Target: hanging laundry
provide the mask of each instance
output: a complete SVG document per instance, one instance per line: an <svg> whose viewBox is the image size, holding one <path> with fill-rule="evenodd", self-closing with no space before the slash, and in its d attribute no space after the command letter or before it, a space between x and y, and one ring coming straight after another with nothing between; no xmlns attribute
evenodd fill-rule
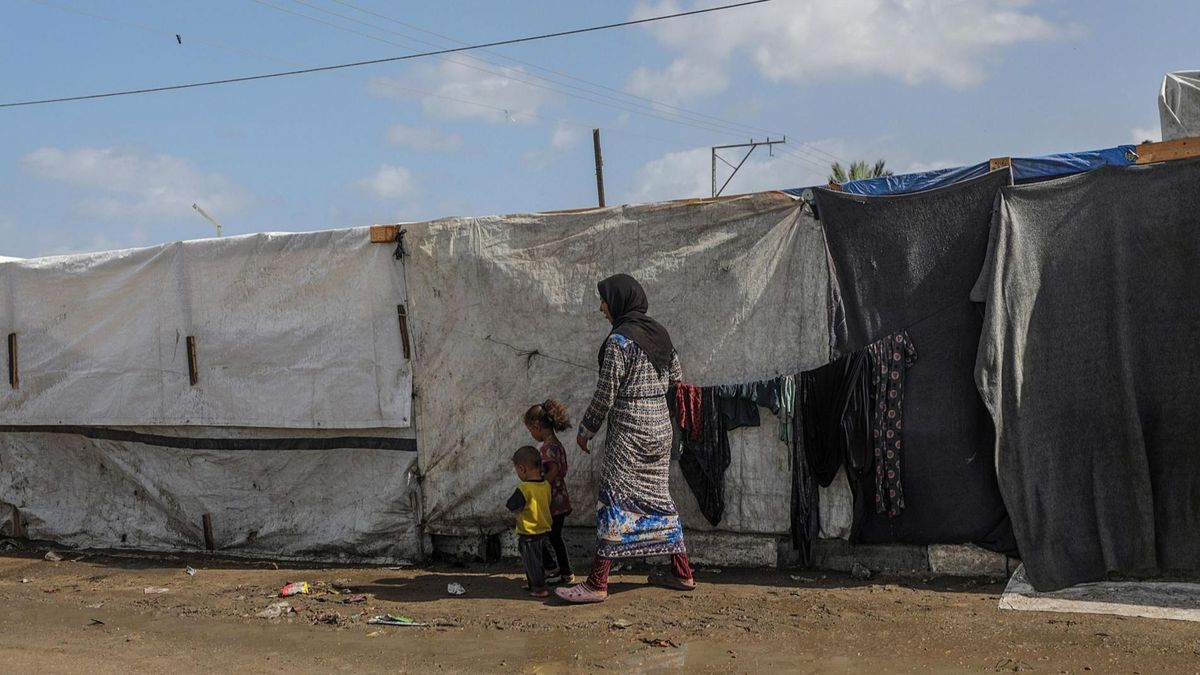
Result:
<svg viewBox="0 0 1200 675"><path fill-rule="evenodd" d="M780 392L778 378L764 381L733 385L722 385L717 388L718 403L725 421L727 431L747 426L757 426L761 424L759 406L766 407L776 414L780 411Z"/></svg>
<svg viewBox="0 0 1200 675"><path fill-rule="evenodd" d="M802 565L813 566L813 542L818 538L821 528L818 487L807 460L801 416L795 415L789 419L789 456L792 472L791 515L791 533L793 549L798 551ZM790 378L794 387L795 378Z"/></svg>
<svg viewBox="0 0 1200 675"><path fill-rule="evenodd" d="M801 426L807 461L816 483L821 487L828 487L843 466L854 497L853 533L859 531L869 512L864 488L865 476L874 465L870 439L870 385L866 351L861 351L841 358L820 368L799 375L798 389Z"/></svg>
<svg viewBox="0 0 1200 675"><path fill-rule="evenodd" d="M701 440L703 433L703 395L700 387L680 383L675 386L675 407L677 412L680 429L686 434L687 438L693 441Z"/></svg>
<svg viewBox="0 0 1200 675"><path fill-rule="evenodd" d="M788 375L779 378L779 408L776 413L780 420L780 440L791 446L795 424L793 424L795 411L796 389L796 376Z"/></svg>
<svg viewBox="0 0 1200 675"><path fill-rule="evenodd" d="M696 498L703 516L715 527L720 523L724 508L723 489L725 473L731 462L727 431L718 402L717 388L713 387L702 387L703 432L699 441L690 440L686 435L683 439L683 450L680 460L680 467L686 481Z"/></svg>
<svg viewBox="0 0 1200 675"><path fill-rule="evenodd" d="M917 359L916 351L906 331L902 331L868 345L867 351L871 358L871 399L874 404L872 438L875 473L875 511L890 517L897 517L905 506L901 478L901 463L903 420L903 407L905 372Z"/></svg>

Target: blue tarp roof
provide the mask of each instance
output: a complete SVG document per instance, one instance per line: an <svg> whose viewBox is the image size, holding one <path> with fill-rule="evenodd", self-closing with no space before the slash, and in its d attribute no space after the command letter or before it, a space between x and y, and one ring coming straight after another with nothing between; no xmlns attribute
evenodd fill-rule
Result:
<svg viewBox="0 0 1200 675"><path fill-rule="evenodd" d="M1089 151L1048 155L1039 157L1010 159L1015 182L1027 182L1085 172L1106 165L1124 166L1133 164L1137 158L1135 145L1122 145L1112 148ZM916 192L946 186L988 173L989 164L985 162L970 166L852 181L842 184L844 192L866 195L890 195ZM792 188L783 191L801 198L807 188Z"/></svg>

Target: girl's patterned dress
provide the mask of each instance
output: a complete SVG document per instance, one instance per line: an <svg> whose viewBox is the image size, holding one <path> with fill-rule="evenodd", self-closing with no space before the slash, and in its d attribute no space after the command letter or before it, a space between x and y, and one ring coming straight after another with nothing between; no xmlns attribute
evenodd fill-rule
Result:
<svg viewBox="0 0 1200 675"><path fill-rule="evenodd" d="M608 426L597 510L598 557L611 559L680 554L685 552L681 522L669 491L669 467L672 439L672 430L666 398L669 385L680 381L682 376L678 356L673 354L670 369L660 374L634 341L614 333L606 340L604 357L596 392L580 426L579 433L589 440L597 433L607 417Z"/></svg>

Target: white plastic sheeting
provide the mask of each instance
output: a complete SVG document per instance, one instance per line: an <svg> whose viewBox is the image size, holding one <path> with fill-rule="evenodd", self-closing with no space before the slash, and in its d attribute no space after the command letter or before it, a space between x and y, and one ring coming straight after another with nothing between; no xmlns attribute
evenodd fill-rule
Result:
<svg viewBox="0 0 1200 675"><path fill-rule="evenodd" d="M355 448L353 442L335 450L282 449L278 450L180 449L133 442L94 439L76 433L14 432L0 434L0 531L12 533L9 504L18 507L29 537L81 548L123 548L143 550L203 550L202 514L212 514L216 551L227 554L315 560L412 558L419 555L415 484L407 477L416 453L393 450ZM150 427L113 430L177 437L235 439L328 439L342 434L324 430L207 429ZM355 430L358 438L412 436L411 429Z"/></svg>
<svg viewBox="0 0 1200 675"><path fill-rule="evenodd" d="M1181 582L1149 581L1122 581L1085 583L1050 592L1037 592L1029 582L1022 564L1012 576L999 602L999 609L1027 611L1110 615L1200 622L1200 584Z"/></svg>
<svg viewBox="0 0 1200 675"><path fill-rule="evenodd" d="M20 387L0 386L0 425L169 425L344 429L411 426L411 371L402 351L397 306L406 302L401 264L392 259L392 247L369 243L368 230L363 228L300 234L266 234L170 244L151 248L0 263L0 335L18 335ZM186 339L196 337L199 383L190 386Z"/></svg>
<svg viewBox="0 0 1200 675"><path fill-rule="evenodd" d="M512 527L502 503L516 481L509 458L518 446L532 442L520 419L528 406L552 397L566 401L576 424L595 387L597 350L609 328L599 312L595 283L613 273L628 272L644 283L650 299L650 313L667 326L680 353L686 382L704 385L752 381L813 368L828 361L827 266L820 227L796 202L777 194L761 194L727 201L646 205L576 213L440 220L407 226L410 255L406 265L417 346L415 388L425 515L431 533ZM726 511L719 529L743 533L784 534L790 523L790 463L774 417L764 410L762 427L730 432L732 463L725 477ZM570 456L569 486L575 506L574 524L592 524L602 442L594 442L592 457L575 449L573 430L561 434ZM687 527L708 529L685 482L674 468L671 488Z"/></svg>
<svg viewBox="0 0 1200 675"><path fill-rule="evenodd" d="M1200 71L1182 71L1167 74L1164 78L1159 97L1160 122L1163 141L1200 136Z"/></svg>

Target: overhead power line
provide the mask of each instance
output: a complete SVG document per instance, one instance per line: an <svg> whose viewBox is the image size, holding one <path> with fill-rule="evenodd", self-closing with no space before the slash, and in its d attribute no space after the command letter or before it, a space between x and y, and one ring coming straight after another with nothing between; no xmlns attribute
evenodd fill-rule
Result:
<svg viewBox="0 0 1200 675"><path fill-rule="evenodd" d="M398 56L287 71L180 84L83 95L0 103L0 108L7 108L126 96L196 88L293 76L346 69L414 59L536 41L643 24L761 4L771 0L748 0L742 2L620 22L543 34Z"/></svg>

